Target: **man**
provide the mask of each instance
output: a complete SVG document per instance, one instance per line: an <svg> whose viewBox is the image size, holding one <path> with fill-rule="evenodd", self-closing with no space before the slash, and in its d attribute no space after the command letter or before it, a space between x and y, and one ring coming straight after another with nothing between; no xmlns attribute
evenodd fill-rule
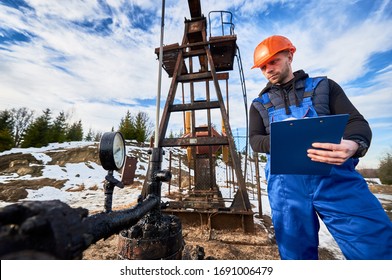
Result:
<svg viewBox="0 0 392 280"><path fill-rule="evenodd" d="M293 73L291 66L296 49L287 37L276 35L265 39L255 48L253 68L260 68L263 74L270 81L253 102L250 108L249 134L251 146L254 151L267 154L268 162L265 170L268 186L268 192L276 238L282 259L318 259L318 243L319 217L321 218L336 241L347 259L392 259L392 224L378 200L369 190L367 184L363 178L355 169L359 157L365 156L370 143L372 134L368 123L349 100L340 86L332 80L325 77L310 78L302 69ZM282 121L288 118L304 118L349 113L349 119L340 144L326 143L313 143L307 154L311 160L333 165L329 176L313 175L271 174L269 161L270 155L270 123L274 121Z"/></svg>

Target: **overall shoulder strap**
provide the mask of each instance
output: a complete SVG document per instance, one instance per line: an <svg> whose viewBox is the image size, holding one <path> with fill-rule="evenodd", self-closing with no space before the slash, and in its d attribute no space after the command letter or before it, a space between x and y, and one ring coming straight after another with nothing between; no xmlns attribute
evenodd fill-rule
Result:
<svg viewBox="0 0 392 280"><path fill-rule="evenodd" d="M269 92L264 92L262 95L254 99L253 102L257 102L261 104L265 109L266 110L269 112L274 109L274 107L270 100L268 93Z"/></svg>
<svg viewBox="0 0 392 280"><path fill-rule="evenodd" d="M326 79L325 75L320 77L315 77L311 78L311 77L306 78L305 82L305 86L303 98L311 97L314 95L314 91L315 89L322 80Z"/></svg>

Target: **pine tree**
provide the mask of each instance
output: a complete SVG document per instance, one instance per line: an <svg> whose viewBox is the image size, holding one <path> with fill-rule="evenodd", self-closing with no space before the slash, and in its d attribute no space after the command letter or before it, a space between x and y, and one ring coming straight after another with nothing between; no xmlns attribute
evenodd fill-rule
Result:
<svg viewBox="0 0 392 280"><path fill-rule="evenodd" d="M93 141L98 142L100 142L101 139L103 134L102 132L97 132L94 136Z"/></svg>
<svg viewBox="0 0 392 280"><path fill-rule="evenodd" d="M169 137L167 138L175 138L175 136L172 130L170 130Z"/></svg>
<svg viewBox="0 0 392 280"><path fill-rule="evenodd" d="M0 111L0 130L8 130L11 132L13 128L14 122L12 114L12 112L8 110L3 110L5 111Z"/></svg>
<svg viewBox="0 0 392 280"><path fill-rule="evenodd" d="M79 120L79 121L72 124L68 129L66 135L66 141L82 141L83 139L83 129L81 120Z"/></svg>
<svg viewBox="0 0 392 280"><path fill-rule="evenodd" d="M65 113L63 111L59 113L59 114L53 123L50 134L50 142L54 142L63 143L66 139L67 126Z"/></svg>
<svg viewBox="0 0 392 280"><path fill-rule="evenodd" d="M40 147L45 146L49 143L50 139L51 119L51 109L47 109L43 111L43 115L40 116L34 121L31 124L26 130L26 132L23 138L22 146L23 148L32 147Z"/></svg>
<svg viewBox="0 0 392 280"><path fill-rule="evenodd" d="M135 139L139 142L145 142L150 135L151 133L151 123L147 114L148 113L142 112L138 112L135 119Z"/></svg>
<svg viewBox="0 0 392 280"><path fill-rule="evenodd" d="M13 147L14 141L13 137L12 137L13 121L12 115L10 111L6 110L4 111L0 111L0 152L6 150L10 149Z"/></svg>
<svg viewBox="0 0 392 280"><path fill-rule="evenodd" d="M378 171L378 175L382 184L392 185L392 154L390 153L388 153L381 159L380 164Z"/></svg>
<svg viewBox="0 0 392 280"><path fill-rule="evenodd" d="M131 140L136 139L136 134L135 130L134 119L130 113L131 112L127 111L126 116L123 118L121 120L118 131L121 132L124 138L124 139Z"/></svg>
<svg viewBox="0 0 392 280"><path fill-rule="evenodd" d="M11 149L13 146L14 141L12 136L9 131L10 130L0 130L0 152Z"/></svg>
<svg viewBox="0 0 392 280"><path fill-rule="evenodd" d="M88 141L89 142L94 140L94 133L91 128L90 128L86 136L85 137L85 141Z"/></svg>

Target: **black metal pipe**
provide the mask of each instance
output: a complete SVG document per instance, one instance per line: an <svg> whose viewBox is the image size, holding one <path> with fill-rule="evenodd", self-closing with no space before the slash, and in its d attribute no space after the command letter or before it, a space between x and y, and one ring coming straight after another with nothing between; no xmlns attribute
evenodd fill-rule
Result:
<svg viewBox="0 0 392 280"><path fill-rule="evenodd" d="M147 198L135 206L127 210L115 211L108 213L101 213L90 216L84 219L83 223L86 228L87 235L85 236L87 246L94 243L103 238L107 238L125 228L130 227L134 225L145 215L153 209L158 207L160 203L159 197L150 194Z"/></svg>

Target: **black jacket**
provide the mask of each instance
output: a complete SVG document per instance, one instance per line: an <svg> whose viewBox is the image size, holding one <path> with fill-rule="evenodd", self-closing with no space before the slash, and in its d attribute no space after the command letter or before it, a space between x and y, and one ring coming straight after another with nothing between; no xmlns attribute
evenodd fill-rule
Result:
<svg viewBox="0 0 392 280"><path fill-rule="evenodd" d="M340 114L349 114L349 119L344 133L343 138L349 140L360 140L370 145L372 134L369 124L350 101L342 89L335 81L328 79L329 85L329 107L331 115ZM270 151L270 138L259 112L251 103L249 114L249 142L254 152L269 153ZM295 77L294 80L305 79L308 75L301 70L294 73ZM292 87L292 81L282 86L289 94L294 94ZM267 91L272 86L269 82L266 87L262 90L261 94ZM295 104L287 104L291 106Z"/></svg>

